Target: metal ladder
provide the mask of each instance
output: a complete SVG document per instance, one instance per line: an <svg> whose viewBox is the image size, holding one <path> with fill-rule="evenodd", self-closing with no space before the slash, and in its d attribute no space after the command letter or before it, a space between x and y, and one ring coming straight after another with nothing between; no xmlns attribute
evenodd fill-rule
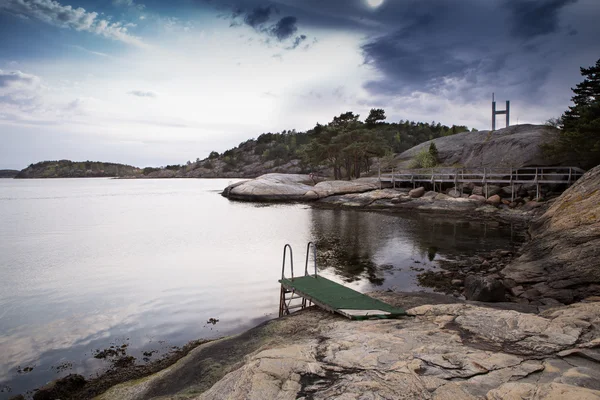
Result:
<svg viewBox="0 0 600 400"><path fill-rule="evenodd" d="M288 290L281 285L280 295L279 316L280 317L291 314L291 310L298 309L304 309L308 306L312 306L312 301L307 301L304 297L295 294L294 290ZM314 267L314 277L317 278L317 252L316 245L312 242L308 242L306 251L305 272L304 276L310 276L308 272L308 267L310 251L311 245L313 249ZM292 248L289 244L285 244L283 252L283 258L281 280L286 279L285 274L285 269L287 249L289 249L290 257L291 280L294 281L293 258ZM301 303L292 305L292 300L296 300L301 299Z"/></svg>

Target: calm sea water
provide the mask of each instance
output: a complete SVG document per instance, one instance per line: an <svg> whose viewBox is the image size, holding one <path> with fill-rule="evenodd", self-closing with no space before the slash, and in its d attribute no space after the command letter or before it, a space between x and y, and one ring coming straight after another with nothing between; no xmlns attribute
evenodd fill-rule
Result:
<svg viewBox="0 0 600 400"><path fill-rule="evenodd" d="M405 291L418 290L414 268L435 268L436 260L457 253L509 248L520 240L510 226L460 221L437 217L396 215L346 210L322 210L303 205L254 204L229 201L218 194L233 180L123 180L101 179L13 180L2 179L0 183L0 399L29 390L69 373L93 374L107 367L106 361L93 358L94 351L114 345L129 344L129 353L141 359L143 351L160 350L155 358L172 346L181 345L193 339L218 337L238 332L277 315L282 252L285 242L293 246L297 271L303 270L306 242L311 241L318 243L321 274L362 292L392 288ZM216 325L206 323L209 318L219 319Z"/></svg>

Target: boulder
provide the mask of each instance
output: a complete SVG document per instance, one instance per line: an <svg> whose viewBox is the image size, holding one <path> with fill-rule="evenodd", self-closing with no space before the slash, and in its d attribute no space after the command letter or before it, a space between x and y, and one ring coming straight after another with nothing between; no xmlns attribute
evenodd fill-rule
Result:
<svg viewBox="0 0 600 400"><path fill-rule="evenodd" d="M362 178L350 181L339 180L335 181L325 181L317 183L311 190L320 198L323 198L328 196L348 194L351 193L360 193L369 191L379 189L379 181L375 178Z"/></svg>
<svg viewBox="0 0 600 400"><path fill-rule="evenodd" d="M452 197L455 198L459 198L462 196L460 192L460 191L455 188L451 189L446 192L447 195Z"/></svg>
<svg viewBox="0 0 600 400"><path fill-rule="evenodd" d="M228 198L237 200L260 201L289 201L302 200L306 199L306 194L313 189L312 182L309 175L295 174L286 174L273 173L264 175L252 180L244 181L231 185L224 190L222 195Z"/></svg>
<svg viewBox="0 0 600 400"><path fill-rule="evenodd" d="M486 201L487 203L492 205L497 206L501 203L501 199L499 195L495 194L497 195L490 196Z"/></svg>
<svg viewBox="0 0 600 400"><path fill-rule="evenodd" d="M488 197L489 197L500 194L501 192L501 187L496 185L491 185L490 183L487 188L487 193ZM485 189L484 187L484 191L485 193Z"/></svg>
<svg viewBox="0 0 600 400"><path fill-rule="evenodd" d="M382 189L380 190L374 190L362 193L352 193L341 195L328 196L318 200L318 203L351 207L361 207L366 206L378 200L389 200L393 203L399 203L404 198L408 199L406 195L399 196L397 191L390 189Z"/></svg>
<svg viewBox="0 0 600 400"><path fill-rule="evenodd" d="M483 277L472 275L466 277L464 285L465 289L465 297L469 300L488 302L501 302L505 300L505 288L501 281L488 277Z"/></svg>
<svg viewBox="0 0 600 400"><path fill-rule="evenodd" d="M483 187L479 186L474 186L471 192L473 193L471 194L482 196L484 195L484 192Z"/></svg>
<svg viewBox="0 0 600 400"><path fill-rule="evenodd" d="M518 193L519 185L515 185L514 189L514 193L510 185L506 186L503 186L501 189L499 194L503 197L510 197L517 194Z"/></svg>
<svg viewBox="0 0 600 400"><path fill-rule="evenodd" d="M485 197L480 195L473 194L468 197L471 200L473 200L484 203L485 201L486 203L486 199Z"/></svg>
<svg viewBox="0 0 600 400"><path fill-rule="evenodd" d="M600 165L589 171L552 203L545 213L531 223L529 231L531 239L523 248L520 256L501 271L504 276L527 288L534 286L540 298L552 298L563 303L568 303L595 295L600 295ZM522 208L530 207L531 202L527 202Z"/></svg>
<svg viewBox="0 0 600 400"><path fill-rule="evenodd" d="M464 193L471 194L476 185L472 182L467 182L469 183L464 183L462 187Z"/></svg>
<svg viewBox="0 0 600 400"><path fill-rule="evenodd" d="M409 196L413 198L418 198L422 197L425 193L425 189L424 187L420 187L414 189L409 192Z"/></svg>
<svg viewBox="0 0 600 400"><path fill-rule="evenodd" d="M433 191L428 191L421 197L424 199L431 199L435 198L438 194L437 192Z"/></svg>

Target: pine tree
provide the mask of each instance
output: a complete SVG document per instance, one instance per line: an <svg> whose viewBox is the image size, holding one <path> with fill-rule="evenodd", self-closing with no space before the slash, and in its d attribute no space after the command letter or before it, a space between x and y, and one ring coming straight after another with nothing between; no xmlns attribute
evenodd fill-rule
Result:
<svg viewBox="0 0 600 400"><path fill-rule="evenodd" d="M429 153L432 157L436 164L438 163L438 150L434 142L431 142L430 146L429 147Z"/></svg>
<svg viewBox="0 0 600 400"><path fill-rule="evenodd" d="M581 68L581 75L586 78L572 89L575 95L571 98L574 104L562 116L560 121L562 130L558 143L553 149L555 153L564 152L570 152L575 154L581 167L590 168L600 164L600 58L593 67Z"/></svg>

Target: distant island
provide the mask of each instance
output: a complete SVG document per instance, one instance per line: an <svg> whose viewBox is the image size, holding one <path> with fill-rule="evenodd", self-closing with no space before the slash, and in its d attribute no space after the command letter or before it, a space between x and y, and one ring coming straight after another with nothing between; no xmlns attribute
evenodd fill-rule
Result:
<svg viewBox="0 0 600 400"><path fill-rule="evenodd" d="M132 166L123 164L92 161L86 161L76 162L68 160L60 160L58 161L45 161L32 164L21 171L16 171L14 178L18 179L31 178L78 178L101 177L116 177L123 176L134 177L142 174L142 169Z"/></svg>
<svg viewBox="0 0 600 400"><path fill-rule="evenodd" d="M0 170L0 179L3 178L14 178L20 172L17 170L5 169L1 169L3 170Z"/></svg>

